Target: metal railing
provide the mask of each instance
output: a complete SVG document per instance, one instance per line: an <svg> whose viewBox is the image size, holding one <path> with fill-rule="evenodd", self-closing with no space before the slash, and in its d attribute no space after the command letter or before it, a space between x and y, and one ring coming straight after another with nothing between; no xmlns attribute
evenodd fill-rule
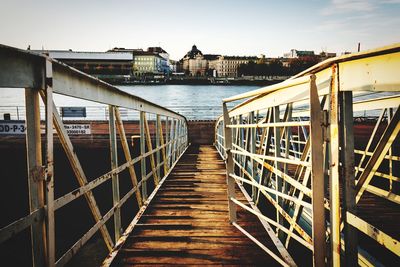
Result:
<svg viewBox="0 0 400 267"><path fill-rule="evenodd" d="M31 237L32 261L34 266L64 266L94 234L99 231L110 253L117 246L122 243L136 221L137 216L142 214L188 145L186 118L172 111L122 91L110 85L49 58L6 46L0 45L0 88L25 88L25 108L27 159L30 213L0 229L0 244L25 229L30 228ZM109 136L110 142L110 171L94 179L88 179L75 151L53 99L53 93L91 101L108 105ZM86 199L95 223L71 248L61 253L62 257L56 258L55 212L83 195ZM56 132L78 182L79 188L56 199L54 197L54 167L57 163L53 155L53 127ZM136 113L140 120L140 156L132 158L124 127L120 109L128 110ZM110 180L112 185L112 208L105 213L101 213L92 190ZM140 209L125 232L121 229L121 207L134 195ZM126 194L120 197L119 174L128 169L132 186ZM117 130L125 158L122 164L117 157ZM113 217L114 236L112 238L106 224ZM149 116L154 117L155 129L152 134L148 121ZM46 130L44 136L41 136L40 126L42 113ZM154 187L152 193L147 190L150 178L152 178ZM40 108L40 98L45 108L44 115ZM44 142L44 159L42 159L42 138ZM140 172L136 174L135 165L140 166ZM151 139L151 135L155 136L155 143Z"/></svg>
<svg viewBox="0 0 400 267"><path fill-rule="evenodd" d="M230 220L241 231L258 244L258 240L241 227L235 209L239 207L259 217L281 255L276 255L268 249L261 246L265 251L276 258L282 265L296 266L295 262L289 252L289 245L293 242L308 249L314 266L338 266L342 263L347 266L376 266L380 263L358 244L358 230L383 246L394 255L400 257L400 243L377 225L373 225L356 214L364 193L368 192L398 205L400 201L399 187L400 175L399 133L400 127L400 44L384 48L327 60L281 83L232 97L223 100L223 114L216 123L215 136L215 147L226 161ZM357 124L356 116L369 113L375 125L361 132L363 124ZM235 198L235 182L242 190L249 201L250 207ZM248 99L230 110L226 106L228 102ZM274 214L263 212L258 209L270 205L274 208Z"/></svg>
<svg viewBox="0 0 400 267"><path fill-rule="evenodd" d="M222 111L220 106L184 106L179 105L175 106L165 106L165 108L172 110L177 113L183 116L188 120L214 120L218 118ZM61 117L64 120L89 120L93 121L98 120L109 120L109 112L107 106L97 105L99 106L83 106L86 112L85 116L75 117ZM21 105L16 105L12 106L8 105L0 105L0 121L4 116L4 114L9 114L11 120L25 120L25 106ZM139 114L135 110L131 110L127 108L120 108L121 116L123 120L139 120ZM40 107L43 120L44 118L44 114L45 106ZM62 116L61 109L65 106L56 106L61 116Z"/></svg>

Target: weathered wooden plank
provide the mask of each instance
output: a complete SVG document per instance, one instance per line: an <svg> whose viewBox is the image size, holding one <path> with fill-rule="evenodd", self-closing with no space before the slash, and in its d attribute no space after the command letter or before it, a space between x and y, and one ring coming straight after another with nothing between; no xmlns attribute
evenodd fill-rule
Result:
<svg viewBox="0 0 400 267"><path fill-rule="evenodd" d="M152 203L143 215L117 256L114 263L119 266L145 264L170 265L202 265L207 264L250 266L261 265L275 266L279 264L233 226L229 222L229 218L225 166L213 146L191 147L176 166L168 179L160 190ZM278 253L277 249L255 216L240 209L237 213L237 219L246 230L263 242L265 246ZM239 199L246 203L245 198L240 190L234 186L233 190Z"/></svg>

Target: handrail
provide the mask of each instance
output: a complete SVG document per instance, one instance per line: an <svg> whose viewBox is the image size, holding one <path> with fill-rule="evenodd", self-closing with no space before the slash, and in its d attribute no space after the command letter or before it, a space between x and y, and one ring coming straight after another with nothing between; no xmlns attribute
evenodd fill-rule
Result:
<svg viewBox="0 0 400 267"><path fill-rule="evenodd" d="M132 95L117 88L95 77L89 75L43 54L40 54L0 44L0 78L0 87L9 88L45 88L45 80L42 75L46 72L46 62L51 62L53 75L52 80L54 93L87 100L95 102L138 110L156 114L161 114L178 119L185 119L185 117L173 111L153 103L137 96Z"/></svg>
<svg viewBox="0 0 400 267"><path fill-rule="evenodd" d="M133 95L126 93L111 85L46 56L0 44L0 88L25 88L26 145L27 149L30 214L0 229L0 242L4 242L26 228L30 228L32 243L32 262L34 266L64 266L96 232L100 232L110 252L121 237L121 208L128 199L134 196L138 204L138 215L149 202L147 194L154 195L158 188L157 186L164 181L188 146L188 130L187 121L185 117L173 111ZM66 131L58 110L53 101L53 93L65 95L108 105L108 113L111 167L109 171L94 179L88 179L76 153L72 142ZM66 251L57 251L55 244L55 211L82 196L85 197L95 221L94 225ZM78 188L54 200L54 169L53 142L53 126L56 132L78 182ZM140 126L140 155L132 158L119 107L136 111ZM93 190L105 182L111 180L113 201L112 208L104 213L97 205ZM132 188L120 198L118 174L128 169L132 184ZM122 163L117 157L117 131L126 160ZM44 138L45 147L45 160L42 160L42 139L40 128L43 122L46 130ZM114 238L110 235L106 223L112 216L114 220ZM149 180L152 176L154 181L154 189L148 193ZM149 127L149 113L154 117L154 128ZM44 114L40 107L40 97L45 107ZM140 166L140 172L136 173L135 164ZM151 162L150 166L146 166L147 161ZM58 260L56 254L62 255ZM155 135L155 141L150 137Z"/></svg>
<svg viewBox="0 0 400 267"><path fill-rule="evenodd" d="M357 229L366 234L394 253L399 255L397 241L371 222L360 219L356 214L357 206L369 204L361 200L364 191L399 205L400 197L395 188L399 185L400 173L393 168L400 163L398 149L394 149L394 144L399 141L400 123L400 43L389 46L326 60L280 83L224 99L222 105L224 111L215 124L215 146L222 157L226 160L230 218L231 222L240 225L240 221L236 216L236 207L240 207L258 216L263 223L268 222L277 227L278 237L283 246L277 246L286 263L292 266L297 265L290 257L289 243L293 240L311 250L310 257L315 267L324 265L329 254L334 266L339 266L342 253L347 266L379 265L379 259L374 259L357 239ZM277 214L263 213L236 201L233 183L248 185L251 205L272 205ZM363 125L354 123L355 119L366 115L375 119L368 122L370 130L362 128L362 136L355 137L354 131ZM344 203L339 199L339 176L342 184ZM228 110L227 102L245 100ZM330 248L325 245L327 235L330 241ZM257 238L249 236L257 245ZM326 212L330 212L330 217L325 217ZM336 248L341 243L341 250Z"/></svg>

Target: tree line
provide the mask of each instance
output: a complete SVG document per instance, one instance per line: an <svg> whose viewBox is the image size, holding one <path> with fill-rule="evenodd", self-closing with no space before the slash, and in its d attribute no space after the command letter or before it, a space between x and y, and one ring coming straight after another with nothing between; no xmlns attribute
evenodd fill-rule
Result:
<svg viewBox="0 0 400 267"><path fill-rule="evenodd" d="M314 65L320 61L317 57L304 57L302 58L296 58L290 59L287 66L284 66L280 59L275 59L269 62L259 63L252 61L246 64L241 64L238 68L238 76L292 76Z"/></svg>

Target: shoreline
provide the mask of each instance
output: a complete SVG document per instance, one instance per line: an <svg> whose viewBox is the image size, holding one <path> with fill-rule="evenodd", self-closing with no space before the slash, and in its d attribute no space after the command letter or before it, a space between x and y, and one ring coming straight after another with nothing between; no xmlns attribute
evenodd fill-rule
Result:
<svg viewBox="0 0 400 267"><path fill-rule="evenodd" d="M286 79L269 80L265 79L261 80L261 79L257 80L237 79L217 79L219 80L208 78L182 78L180 79L152 80L141 80L143 81L135 80L125 80L103 79L104 81L109 83L113 85L170 85L204 85L215 86L213 85L220 86L250 86L254 85L259 86L266 86L275 84L283 81Z"/></svg>

